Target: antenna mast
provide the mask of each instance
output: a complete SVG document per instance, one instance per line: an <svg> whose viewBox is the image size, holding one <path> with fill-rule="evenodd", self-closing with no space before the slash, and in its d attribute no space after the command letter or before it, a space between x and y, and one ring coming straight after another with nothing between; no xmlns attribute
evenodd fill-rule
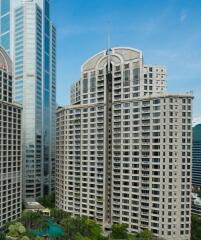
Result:
<svg viewBox="0 0 201 240"><path fill-rule="evenodd" d="M108 22L108 37L107 35L108 39L108 43L107 52L108 58L107 56L108 64L108 73L111 73L111 41L110 26L110 22Z"/></svg>

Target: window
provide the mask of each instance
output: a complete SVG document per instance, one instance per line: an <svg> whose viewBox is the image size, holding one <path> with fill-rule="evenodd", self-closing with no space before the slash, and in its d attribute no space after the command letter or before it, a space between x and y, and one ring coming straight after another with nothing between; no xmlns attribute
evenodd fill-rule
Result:
<svg viewBox="0 0 201 240"><path fill-rule="evenodd" d="M130 70L125 70L124 75L124 86L129 86L130 84L129 85L130 79Z"/></svg>
<svg viewBox="0 0 201 240"><path fill-rule="evenodd" d="M124 67L126 69L130 68L129 67L129 64L125 64Z"/></svg>
<svg viewBox="0 0 201 240"><path fill-rule="evenodd" d="M1 39L1 44L5 49L9 49L10 45L10 36L8 32L7 34L3 35Z"/></svg>
<svg viewBox="0 0 201 240"><path fill-rule="evenodd" d="M2 23L1 26L1 32L3 33L9 31L10 25L10 15L7 15L3 17L1 23Z"/></svg>
<svg viewBox="0 0 201 240"><path fill-rule="evenodd" d="M90 92L95 92L96 88L96 78L93 76L91 76L90 81Z"/></svg>
<svg viewBox="0 0 201 240"><path fill-rule="evenodd" d="M1 16L9 12L10 8L10 1L6 0L1 0Z"/></svg>
<svg viewBox="0 0 201 240"><path fill-rule="evenodd" d="M83 93L87 93L88 91L88 79L84 79L83 82Z"/></svg>

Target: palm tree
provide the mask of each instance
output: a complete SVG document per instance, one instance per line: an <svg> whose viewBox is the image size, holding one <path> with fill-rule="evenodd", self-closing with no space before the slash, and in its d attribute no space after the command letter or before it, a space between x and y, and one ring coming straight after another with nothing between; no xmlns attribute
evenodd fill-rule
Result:
<svg viewBox="0 0 201 240"><path fill-rule="evenodd" d="M30 239L35 239L36 237L36 236L33 232L32 230L28 230L27 229L26 234Z"/></svg>
<svg viewBox="0 0 201 240"><path fill-rule="evenodd" d="M52 209L51 211L51 215L55 220L55 221L59 223L60 221L61 223L61 220L70 216L70 214L66 212L62 211L64 210L56 209Z"/></svg>
<svg viewBox="0 0 201 240"><path fill-rule="evenodd" d="M36 223L38 228L41 230L46 230L47 229L49 225L47 220L43 218L39 218L41 219L38 219L37 223Z"/></svg>
<svg viewBox="0 0 201 240"><path fill-rule="evenodd" d="M75 235L78 231L77 232L76 225L73 223L75 223L75 219L69 216L67 217L63 220L64 232L64 234L65 238L63 239L67 239L70 240L74 239Z"/></svg>
<svg viewBox="0 0 201 240"><path fill-rule="evenodd" d="M21 221L25 226L28 230L32 228L32 225L37 223L38 219L42 218L41 217L41 214L37 212L25 211L22 214Z"/></svg>
<svg viewBox="0 0 201 240"><path fill-rule="evenodd" d="M76 228L76 232L82 233L85 227L84 221L85 223L85 218L84 217L76 216L78 217L74 218L74 224Z"/></svg>

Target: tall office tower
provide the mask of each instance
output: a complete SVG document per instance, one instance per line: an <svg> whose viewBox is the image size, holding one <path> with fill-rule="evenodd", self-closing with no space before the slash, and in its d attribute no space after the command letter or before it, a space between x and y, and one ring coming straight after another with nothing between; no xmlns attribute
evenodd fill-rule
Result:
<svg viewBox="0 0 201 240"><path fill-rule="evenodd" d="M22 187L21 182L22 166L21 143L21 109L20 105L14 104L12 97L12 64L11 60L5 51L5 50L0 47L0 229L9 221L13 221L20 217L21 211L21 204L22 198L21 193Z"/></svg>
<svg viewBox="0 0 201 240"><path fill-rule="evenodd" d="M14 43L14 17L13 19L14 11L15 7L19 6L19 5L21 2L21 0L0 0L0 40L0 44L6 51L10 56L12 60L13 59Z"/></svg>
<svg viewBox="0 0 201 240"><path fill-rule="evenodd" d="M14 72L15 77L14 82L14 97L16 102L22 104L23 108L23 126L22 130L23 136L23 195L24 199L37 199L45 194L54 190L55 153L55 149L56 109L56 30L50 19L50 4L49 0L23 0L7 1L1 0L1 5L5 8L8 13L6 19L11 22L8 34L10 38L10 43L6 48L13 58L15 71ZM4 34L1 28L1 41L2 43ZM1 17L1 25L5 18Z"/></svg>
<svg viewBox="0 0 201 240"><path fill-rule="evenodd" d="M15 10L15 48L14 52L15 66L15 100L23 105L23 169L24 181L23 186L24 194L24 198L29 199L36 199L44 194L54 190L55 139L56 119L56 32L55 28L50 21L50 6L48 0L44 0L41 7L34 1L23 1L22 5Z"/></svg>
<svg viewBox="0 0 201 240"><path fill-rule="evenodd" d="M192 153L193 157L192 166L192 181L193 187L200 188L201 188L201 123L197 122L193 128L193 149Z"/></svg>
<svg viewBox="0 0 201 240"><path fill-rule="evenodd" d="M58 109L57 116L56 180L56 206L75 215L83 215L94 218L105 228L110 228L113 223L126 223L130 232L138 232L147 228L151 229L156 236L169 240L190 240L191 208L191 114L192 94L166 94L166 71L164 67L144 64L141 51L129 48L120 47L101 52L91 58L82 66L80 83L74 84L71 93L71 101L72 105Z"/></svg>
<svg viewBox="0 0 201 240"><path fill-rule="evenodd" d="M10 44L11 40L10 37L11 21L11 15L10 0L1 0L0 3L0 20L1 24L0 35L0 43L3 48L8 52L6 53L10 53Z"/></svg>

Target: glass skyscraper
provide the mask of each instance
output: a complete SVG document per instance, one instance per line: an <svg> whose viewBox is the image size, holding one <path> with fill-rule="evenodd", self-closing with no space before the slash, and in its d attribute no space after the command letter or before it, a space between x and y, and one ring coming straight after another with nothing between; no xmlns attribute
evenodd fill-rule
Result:
<svg viewBox="0 0 201 240"><path fill-rule="evenodd" d="M197 123L193 128L193 158L192 175L192 183L194 187L201 188L201 123Z"/></svg>
<svg viewBox="0 0 201 240"><path fill-rule="evenodd" d="M0 3L0 23L1 21L0 28L0 42L1 44L8 53L10 53L10 36L11 22L10 24L11 18L11 5L10 7L11 2L8 0L1 0Z"/></svg>
<svg viewBox="0 0 201 240"><path fill-rule="evenodd" d="M23 193L24 199L37 199L45 194L54 190L55 138L56 85L56 30L50 19L50 0L17 0L13 1L5 0L1 0L0 13L1 11L1 27L0 40L1 44L7 51L13 59L15 76L14 87L14 97L16 102L22 104L23 108L22 126L23 156Z"/></svg>

